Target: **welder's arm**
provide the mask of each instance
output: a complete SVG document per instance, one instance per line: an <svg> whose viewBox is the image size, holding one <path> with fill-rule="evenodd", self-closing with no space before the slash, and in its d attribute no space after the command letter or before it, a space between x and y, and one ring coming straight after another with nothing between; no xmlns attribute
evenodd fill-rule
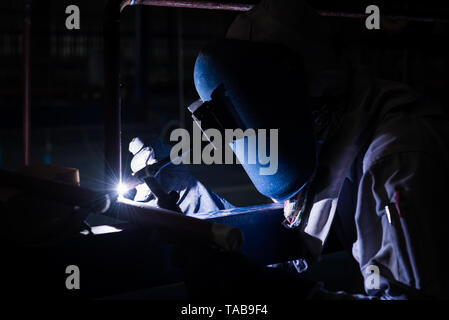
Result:
<svg viewBox="0 0 449 320"><path fill-rule="evenodd" d="M444 266L448 253L447 241L441 241L447 232L447 170L443 155L437 157L426 152L415 151L392 154L376 161L367 171L362 179L358 202L360 206L357 211L356 220L359 238L353 249L355 257L359 260L363 275L367 277L366 269L371 265L379 265L381 280L379 294L389 298L439 297L443 294L448 285L448 276Z"/></svg>
<svg viewBox="0 0 449 320"><path fill-rule="evenodd" d="M377 160L366 171L362 178L359 191L356 223L358 238L353 247L353 255L359 262L365 281L365 290L370 296L357 295L353 296L343 292L335 293L320 290L314 298L337 299L417 299L441 297L447 296L448 276L444 268L448 253L447 241L442 239L447 239L447 181L445 170L440 159L423 152L404 152L387 156ZM379 268L379 279L378 283L372 272L374 266Z"/></svg>
<svg viewBox="0 0 449 320"><path fill-rule="evenodd" d="M233 208L234 206L220 196L211 191L195 178L191 175L186 186L180 194L180 198L178 204L184 214L189 215L193 215L203 213L212 212L225 209Z"/></svg>
<svg viewBox="0 0 449 320"><path fill-rule="evenodd" d="M200 295L208 290L216 290L231 297L237 292L247 296L258 295L270 298L277 296L288 297L293 294L299 299L349 300L362 299L422 299L447 296L447 273L444 269L447 256L447 241L441 241L447 232L446 185L444 171L434 159L427 154L419 152L405 152L387 156L379 160L367 169L361 180L356 218L358 239L353 248L354 257L359 261L362 273L365 279L365 294L352 294L345 292L332 292L325 289L326 284L314 283L300 278L300 275L257 266L238 254L224 253L197 254L195 259L184 259L189 262L187 283L193 295ZM378 279L371 271L374 265L380 270Z"/></svg>
<svg viewBox="0 0 449 320"><path fill-rule="evenodd" d="M183 213L191 215L225 209L234 207L229 202L211 191L191 175L188 169L182 164L165 166L156 177L163 190L168 194L173 191L177 192L179 196L177 203ZM157 137L149 140L145 145L140 138L134 138L129 145L129 151L134 155L131 161L131 168L132 172L137 172L146 166L166 157L170 154L170 148L162 143ZM136 187L136 193L133 200L142 202L149 206L157 206L157 201L146 184L142 183Z"/></svg>

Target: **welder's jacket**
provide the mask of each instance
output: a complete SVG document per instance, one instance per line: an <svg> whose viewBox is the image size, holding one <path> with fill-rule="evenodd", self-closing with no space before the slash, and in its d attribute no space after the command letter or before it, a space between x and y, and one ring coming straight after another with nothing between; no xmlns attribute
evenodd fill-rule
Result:
<svg viewBox="0 0 449 320"><path fill-rule="evenodd" d="M350 95L343 108L336 124L331 125L327 138L319 155L317 175L311 186L313 203L306 211L299 228L305 235L304 240L312 254L318 255L333 223L339 227L344 242L352 247L353 256L358 261L362 274L365 278L365 288L368 294L387 299L398 298L437 297L447 296L448 280L445 264L449 255L448 245L449 241L445 236L445 230L449 225L447 208L445 204L445 195L449 189L449 121L439 108L417 96L407 87L398 83L376 80L364 74L354 74L348 88ZM379 268L381 278L379 290L372 289L371 279L372 265ZM316 296L331 298L332 294Z"/></svg>
<svg viewBox="0 0 449 320"><path fill-rule="evenodd" d="M449 255L449 239L445 236L449 223L446 198L449 187L449 121L436 105L427 102L415 94L406 86L399 83L377 80L362 72L353 74L347 88L350 96L337 107L336 116L318 158L318 169L311 187L311 204L306 211L298 228L307 252L313 258L318 259L332 225L336 227L343 243L352 248L352 253L365 279L365 288L368 295L350 295L343 292L333 293L320 288L313 297L331 299L359 299L370 298L393 299L447 297L449 285L445 264ZM380 277L378 290L371 276L373 266L378 268Z"/></svg>
<svg viewBox="0 0 449 320"><path fill-rule="evenodd" d="M339 224L344 243L352 247L353 256L359 263L361 272L365 279L366 296L327 292L321 288L313 297L320 298L369 298L398 299L448 296L449 288L448 273L445 268L449 253L447 231L449 214L446 203L449 181L449 121L440 109L421 98L406 86L398 83L378 80L361 71L334 73L316 67L314 52L319 44L314 41L315 50L307 51L309 47L303 43L308 36L294 34L307 24L308 16L302 10L296 18L293 10L287 11L285 19L276 19L275 15L283 15L274 6L280 2L265 0L250 12L239 15L229 30L228 37L246 40L286 43L303 53L311 84L309 90L312 97L328 94L342 98L332 109L333 119L318 157L318 167L315 178L311 185L311 202L302 218L299 228L308 252L315 258L319 257L332 223ZM379 290L372 289L375 284L370 282L371 265L377 267L380 273ZM308 30L319 30L313 23ZM290 1L294 7L298 4L294 1Z"/></svg>

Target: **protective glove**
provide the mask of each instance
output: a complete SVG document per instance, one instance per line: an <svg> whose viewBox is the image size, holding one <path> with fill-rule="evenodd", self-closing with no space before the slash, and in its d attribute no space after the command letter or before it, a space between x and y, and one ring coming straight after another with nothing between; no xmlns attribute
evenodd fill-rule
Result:
<svg viewBox="0 0 449 320"><path fill-rule="evenodd" d="M175 165L171 164L162 169L159 174L156 175L156 179L166 194L174 192L178 193L179 197L177 204L183 213L191 215L231 208L234 207L222 198L209 190L192 176L186 166L182 164ZM136 172L142 169L146 166L157 162L170 155L170 147L164 144L157 137L149 138L146 145L140 138L136 137L129 143L129 151L134 155L130 164L132 172ZM149 206L157 206L157 200L147 185L143 183L136 186L136 193L133 198L134 201L142 202Z"/></svg>
<svg viewBox="0 0 449 320"><path fill-rule="evenodd" d="M150 146L145 146L145 145L140 138L136 137L129 143L129 150L134 156L132 159L130 164L132 172L134 173L142 169L148 165L153 164L169 156L170 152L170 148L162 143L159 139L155 138L150 139ZM165 193L169 194L174 191L180 193L187 188L188 182L191 177L190 173L184 165L180 164L181 165L169 165L163 169L156 177L157 182L159 183ZM133 201L146 202L150 205L156 206L156 200L148 186L144 182L136 187L136 193Z"/></svg>

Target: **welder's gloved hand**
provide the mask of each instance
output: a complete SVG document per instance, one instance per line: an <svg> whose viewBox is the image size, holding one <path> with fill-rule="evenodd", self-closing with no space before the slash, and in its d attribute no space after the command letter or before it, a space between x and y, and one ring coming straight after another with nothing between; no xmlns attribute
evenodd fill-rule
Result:
<svg viewBox="0 0 449 320"><path fill-rule="evenodd" d="M137 172L147 166L155 163L169 156L170 152L170 148L162 143L159 139L155 138L150 141L146 146L140 138L136 137L129 143L129 150L134 156L131 161L131 169L133 173ZM187 187L188 181L191 176L186 167L182 165L170 165L160 171L160 173L155 177L165 193L169 194L173 191L177 192L178 194ZM134 197L134 201L146 202L150 205L156 205L156 200L152 194L151 191L144 182L136 187L136 193Z"/></svg>
<svg viewBox="0 0 449 320"><path fill-rule="evenodd" d="M184 214L193 214L203 212L209 212L233 207L228 202L209 190L193 177L185 165L181 164L176 165L170 164L164 168L157 174L156 178L165 193L169 194L174 191L180 195L177 204ZM155 137L148 139L145 144L140 138L136 137L129 143L129 150L134 156L131 161L131 169L134 173L142 169L146 166L157 162L170 155L170 147L162 143L159 138ZM136 187L136 193L133 200L143 202L149 206L157 206L157 199L152 195L151 191L144 182Z"/></svg>
<svg viewBox="0 0 449 320"><path fill-rule="evenodd" d="M173 258L173 264L184 268L184 279L190 298L197 299L218 301L223 298L230 299L254 299L254 301L271 301L275 299L290 300L305 300L313 297L314 293L320 290L322 284L299 277L297 273L292 273L275 268L264 267L250 260L240 252L222 251L218 249L205 246L186 245L175 247Z"/></svg>

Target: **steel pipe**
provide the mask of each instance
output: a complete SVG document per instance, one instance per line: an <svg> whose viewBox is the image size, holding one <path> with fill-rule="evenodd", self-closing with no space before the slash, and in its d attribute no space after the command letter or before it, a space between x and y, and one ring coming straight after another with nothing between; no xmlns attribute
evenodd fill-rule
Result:
<svg viewBox="0 0 449 320"><path fill-rule="evenodd" d="M103 111L104 115L104 142L105 164L104 173L105 189L108 191L113 190L117 184L121 181L122 166L121 159L121 109L120 86L120 13L123 8L129 1L114 0L108 2L105 9L105 14L103 23L104 39L104 107Z"/></svg>
<svg viewBox="0 0 449 320"><path fill-rule="evenodd" d="M381 14L381 17L392 20L412 21L417 22L433 22L448 23L449 19L445 18L429 17L407 16L403 15L388 15L390 14L385 15ZM320 16L333 17L337 17L355 19L363 19L367 17L367 14L361 13L353 13L345 12L329 11L319 10L317 11Z"/></svg>
<svg viewBox="0 0 449 320"><path fill-rule="evenodd" d="M256 5L249 3L240 3L232 1L212 1L190 0L131 0L128 5L145 5L167 7L191 8L198 9L223 10L230 11L249 11ZM382 15L382 17L393 20L413 21L420 22L434 22L449 23L449 18L428 17L397 15L386 14L388 15ZM363 13L356 13L322 10L317 10L317 13L322 16L331 17L338 17L356 19L362 19L367 17L367 15Z"/></svg>
<svg viewBox="0 0 449 320"><path fill-rule="evenodd" d="M24 73L23 92L22 128L23 149L23 165L28 166L30 162L30 125L31 127L30 118L31 91L30 78L30 40L31 18L31 0L27 0L25 3L24 33L23 40Z"/></svg>
<svg viewBox="0 0 449 320"><path fill-rule="evenodd" d="M208 1L186 0L133 0L135 1L130 1L130 5L148 5L152 6L173 7L183 8L202 9L216 10L235 11L248 11L254 7L254 4L247 4L229 1Z"/></svg>

